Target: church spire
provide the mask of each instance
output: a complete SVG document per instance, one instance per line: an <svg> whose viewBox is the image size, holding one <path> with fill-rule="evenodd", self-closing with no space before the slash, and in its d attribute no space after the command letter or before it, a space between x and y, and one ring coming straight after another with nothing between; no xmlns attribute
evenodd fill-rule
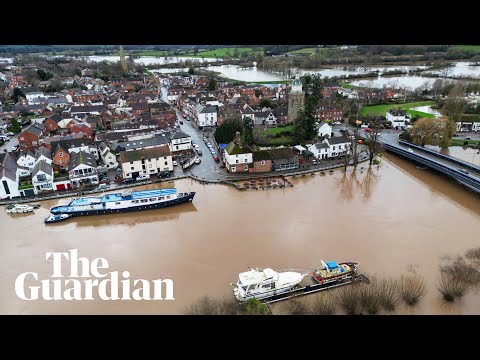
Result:
<svg viewBox="0 0 480 360"><path fill-rule="evenodd" d="M125 58L124 50L122 45L121 44L119 48L120 56L120 60L121 66L125 74L128 73L128 67Z"/></svg>

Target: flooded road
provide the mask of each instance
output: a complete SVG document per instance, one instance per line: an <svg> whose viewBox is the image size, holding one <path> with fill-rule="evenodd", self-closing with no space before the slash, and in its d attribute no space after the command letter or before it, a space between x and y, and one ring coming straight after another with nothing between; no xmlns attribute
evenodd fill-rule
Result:
<svg viewBox="0 0 480 360"><path fill-rule="evenodd" d="M446 306L434 288L440 259L443 255L458 255L470 248L480 246L480 197L444 177L427 170L417 169L412 163L388 154L378 170L336 171L331 174L290 178L293 188L243 193L222 185L202 185L189 179L174 182L179 191L197 191L194 202L170 208L118 215L104 215L72 219L55 225L45 226L42 221L51 206L67 203L67 199L42 202L42 207L33 214L12 216L0 210L1 239L0 244L0 314L177 314L202 295L233 296L229 284L236 281L238 274L250 267L271 267L278 270L289 268L304 269L318 265L321 260L355 260L360 262L360 270L368 274L399 276L413 266L427 281L429 290L425 298L412 310L399 309L399 313L436 314L480 314L480 295L471 293L459 302ZM174 282L174 301L24 301L15 298L14 283L19 274L30 271L39 273L41 279L52 274L51 262L45 261L45 251L66 251L78 248L79 255L91 259L102 257L109 261L109 271L129 271L132 279L142 278L149 280L171 278Z"/></svg>

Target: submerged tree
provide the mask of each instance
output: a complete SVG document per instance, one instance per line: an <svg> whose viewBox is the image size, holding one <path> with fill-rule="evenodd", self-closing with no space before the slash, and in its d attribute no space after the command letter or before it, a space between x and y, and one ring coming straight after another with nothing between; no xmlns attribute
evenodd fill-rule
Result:
<svg viewBox="0 0 480 360"><path fill-rule="evenodd" d="M371 125L371 131L366 133L366 137L363 143L367 146L367 150L369 158L369 164L372 165L373 160L376 155L381 151L381 145L379 141L380 135L381 126L379 120L375 120Z"/></svg>

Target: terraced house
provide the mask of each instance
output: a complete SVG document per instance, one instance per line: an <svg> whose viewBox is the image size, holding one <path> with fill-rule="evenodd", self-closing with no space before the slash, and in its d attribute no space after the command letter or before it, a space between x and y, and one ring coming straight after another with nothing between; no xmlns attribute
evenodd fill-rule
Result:
<svg viewBox="0 0 480 360"><path fill-rule="evenodd" d="M225 148L223 153L224 161L227 171L232 172L249 172L251 167L253 172L253 153L251 148L242 144L239 131L238 133L237 131L235 140L230 142Z"/></svg>

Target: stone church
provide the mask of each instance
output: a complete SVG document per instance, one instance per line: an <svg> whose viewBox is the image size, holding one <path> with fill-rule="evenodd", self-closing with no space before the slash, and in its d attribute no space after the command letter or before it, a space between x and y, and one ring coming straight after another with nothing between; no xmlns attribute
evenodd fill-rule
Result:
<svg viewBox="0 0 480 360"><path fill-rule="evenodd" d="M302 83L299 77L299 74L296 74L296 77L292 84L292 88L288 96L288 122L294 122L297 118L299 109L304 109L305 94L302 89Z"/></svg>

